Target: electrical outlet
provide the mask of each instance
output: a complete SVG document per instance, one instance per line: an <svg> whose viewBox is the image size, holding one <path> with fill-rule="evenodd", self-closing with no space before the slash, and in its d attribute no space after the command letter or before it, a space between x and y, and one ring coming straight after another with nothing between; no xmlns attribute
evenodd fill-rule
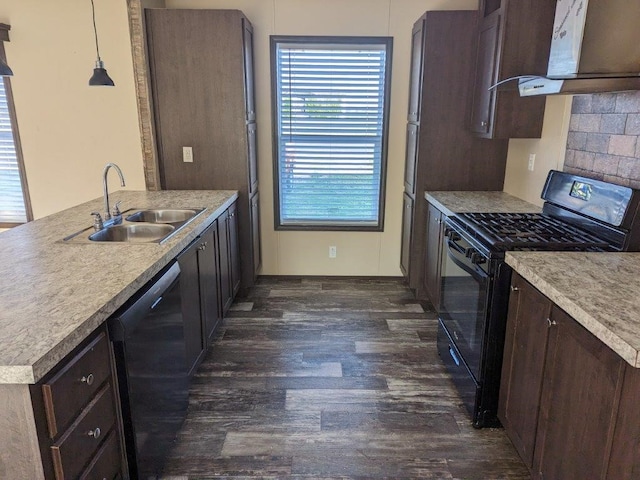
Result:
<svg viewBox="0 0 640 480"><path fill-rule="evenodd" d="M329 258L336 258L337 256L337 247L335 246L330 246L329 249Z"/></svg>
<svg viewBox="0 0 640 480"><path fill-rule="evenodd" d="M536 154L532 154L534 153L530 154L529 155L528 166L528 170L530 171L534 171L534 169Z"/></svg>
<svg viewBox="0 0 640 480"><path fill-rule="evenodd" d="M182 148L183 152L183 162L188 163L193 163L193 151L192 147L183 146Z"/></svg>

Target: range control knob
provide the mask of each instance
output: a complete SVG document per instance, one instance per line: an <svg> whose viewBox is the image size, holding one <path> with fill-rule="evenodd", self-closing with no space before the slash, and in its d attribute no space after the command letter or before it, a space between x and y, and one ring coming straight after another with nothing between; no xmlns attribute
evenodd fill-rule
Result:
<svg viewBox="0 0 640 480"><path fill-rule="evenodd" d="M479 265L485 263L486 263L486 258L481 254L475 251L470 255L470 259L473 264Z"/></svg>

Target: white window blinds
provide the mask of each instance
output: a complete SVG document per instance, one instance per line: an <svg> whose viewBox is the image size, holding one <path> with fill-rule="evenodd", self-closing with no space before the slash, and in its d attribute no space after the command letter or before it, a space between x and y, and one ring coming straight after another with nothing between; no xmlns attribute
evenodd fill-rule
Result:
<svg viewBox="0 0 640 480"><path fill-rule="evenodd" d="M27 217L21 181L17 155L12 131L7 94L4 81L0 77L0 223L23 223L27 221Z"/></svg>
<svg viewBox="0 0 640 480"><path fill-rule="evenodd" d="M383 155L385 138L386 86L387 43L371 44L283 42L275 44L275 90L277 110L277 159L279 215L280 225L303 225L313 227L378 227L381 223L381 198L384 178Z"/></svg>

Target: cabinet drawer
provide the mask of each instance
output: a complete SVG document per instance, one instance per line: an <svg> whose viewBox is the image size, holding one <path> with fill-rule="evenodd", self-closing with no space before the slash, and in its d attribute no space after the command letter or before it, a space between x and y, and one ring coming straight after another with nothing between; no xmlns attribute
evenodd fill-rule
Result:
<svg viewBox="0 0 640 480"><path fill-rule="evenodd" d="M111 385L107 383L64 435L51 448L56 480L73 479L77 477L104 441L105 437L114 426L116 417L112 390Z"/></svg>
<svg viewBox="0 0 640 480"><path fill-rule="evenodd" d="M42 385L47 421L50 437L54 438L63 431L95 394L95 393L110 375L110 367L108 341L105 332L101 332L95 339L68 362L63 367L56 375Z"/></svg>
<svg viewBox="0 0 640 480"><path fill-rule="evenodd" d="M81 476L79 480L107 479L112 480L120 473L121 460L117 433L114 429L109 435L107 439L102 446L89 466Z"/></svg>

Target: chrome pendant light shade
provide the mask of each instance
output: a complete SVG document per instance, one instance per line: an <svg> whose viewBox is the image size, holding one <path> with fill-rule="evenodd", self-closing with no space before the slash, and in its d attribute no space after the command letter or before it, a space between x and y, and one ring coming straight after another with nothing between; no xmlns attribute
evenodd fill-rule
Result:
<svg viewBox="0 0 640 480"><path fill-rule="evenodd" d="M94 2L95 1L91 0L92 12L93 25L96 47L97 59L93 74L89 81L89 86L113 86L115 85L113 81L109 76L100 57L99 51L97 30L96 26L95 17L95 11Z"/></svg>
<svg viewBox="0 0 640 480"><path fill-rule="evenodd" d="M0 58L0 77L9 76L13 76L13 73L10 67Z"/></svg>

